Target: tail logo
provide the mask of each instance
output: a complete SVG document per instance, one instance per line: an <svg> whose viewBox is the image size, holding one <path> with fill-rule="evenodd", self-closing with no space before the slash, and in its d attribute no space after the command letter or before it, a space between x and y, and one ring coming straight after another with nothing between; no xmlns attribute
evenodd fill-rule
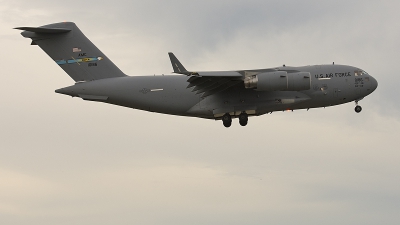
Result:
<svg viewBox="0 0 400 225"><path fill-rule="evenodd" d="M78 59L73 58L69 60L57 60L55 61L58 65L73 64L77 63L78 64L86 62L86 63L90 62L94 62L98 61L103 60L103 57L88 57L84 58L76 58Z"/></svg>

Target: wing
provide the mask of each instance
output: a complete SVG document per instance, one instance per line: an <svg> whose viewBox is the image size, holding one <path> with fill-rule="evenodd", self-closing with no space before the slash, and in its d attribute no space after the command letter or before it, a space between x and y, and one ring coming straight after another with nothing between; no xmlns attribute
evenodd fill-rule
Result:
<svg viewBox="0 0 400 225"><path fill-rule="evenodd" d="M207 76L189 76L191 77L187 80L190 84L186 87L189 88L193 88L192 92L196 92L196 94L202 94L201 98L202 97L206 97L226 90L238 84L243 82L242 78L234 77L229 77Z"/></svg>
<svg viewBox="0 0 400 225"><path fill-rule="evenodd" d="M243 79L244 75L236 71L207 71L199 72L187 71L184 67L172 52L169 52L169 55L173 69L174 69L174 73L183 74L189 76L187 88L193 88L191 92L196 92L196 94L202 94L201 98L211 95L224 91L240 83L243 83Z"/></svg>

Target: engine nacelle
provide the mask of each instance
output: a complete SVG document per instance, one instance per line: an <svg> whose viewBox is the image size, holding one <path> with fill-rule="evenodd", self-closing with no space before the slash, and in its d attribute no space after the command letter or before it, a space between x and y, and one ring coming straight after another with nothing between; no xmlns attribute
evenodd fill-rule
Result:
<svg viewBox="0 0 400 225"><path fill-rule="evenodd" d="M285 71L278 71L272 72L263 73L247 77L244 80L245 88L256 88L256 91L298 91L309 90L311 87L311 77L309 72L304 72L288 73Z"/></svg>

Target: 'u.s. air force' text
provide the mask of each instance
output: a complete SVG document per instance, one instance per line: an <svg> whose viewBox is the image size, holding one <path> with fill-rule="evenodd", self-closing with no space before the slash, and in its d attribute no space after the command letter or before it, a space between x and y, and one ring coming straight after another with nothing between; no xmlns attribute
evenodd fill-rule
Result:
<svg viewBox="0 0 400 225"><path fill-rule="evenodd" d="M315 78L326 78L341 77L349 77L351 76L351 72L346 72L344 73L337 73L321 74L317 74L316 73Z"/></svg>

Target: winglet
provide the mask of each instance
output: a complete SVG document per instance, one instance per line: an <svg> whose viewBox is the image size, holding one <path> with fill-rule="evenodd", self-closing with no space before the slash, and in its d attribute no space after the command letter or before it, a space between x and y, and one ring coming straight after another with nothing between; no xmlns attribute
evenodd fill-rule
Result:
<svg viewBox="0 0 400 225"><path fill-rule="evenodd" d="M174 70L174 73L185 74L189 73L188 72L185 68L176 57L172 52L170 52L168 53L171 61L172 66Z"/></svg>

